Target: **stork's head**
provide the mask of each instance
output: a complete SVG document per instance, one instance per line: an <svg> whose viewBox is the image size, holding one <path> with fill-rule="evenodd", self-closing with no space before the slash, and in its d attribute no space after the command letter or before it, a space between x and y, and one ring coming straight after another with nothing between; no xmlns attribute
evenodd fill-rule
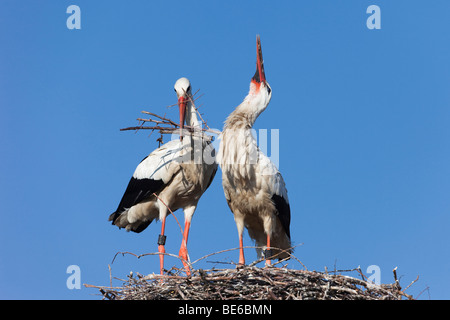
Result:
<svg viewBox="0 0 450 320"><path fill-rule="evenodd" d="M184 126L186 110L186 106L191 96L191 87L190 82L187 78L183 77L176 81L175 86L174 84L174 89L177 95L180 118L180 140L184 139L183 138L182 133Z"/></svg>
<svg viewBox="0 0 450 320"><path fill-rule="evenodd" d="M256 71L251 81L249 94L248 98L250 98L258 108L258 113L262 112L266 108L269 103L271 98L272 92L271 88L266 79L262 54L261 43L259 35L257 37L256 45L257 61L256 65L257 65Z"/></svg>

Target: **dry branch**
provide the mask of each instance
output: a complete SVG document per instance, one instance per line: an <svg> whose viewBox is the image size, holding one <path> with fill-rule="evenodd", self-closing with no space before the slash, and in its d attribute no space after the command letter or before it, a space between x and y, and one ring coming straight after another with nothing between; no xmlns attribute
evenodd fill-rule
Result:
<svg viewBox="0 0 450 320"><path fill-rule="evenodd" d="M138 117L137 119L139 122L139 126L133 126L120 129L120 131L139 130L146 130L159 131L160 134L170 134L179 133L180 129L179 124L164 116L159 115L151 112L145 111L141 111L141 113L152 116L147 119ZM201 95L196 98L189 97L190 101L202 123L202 128L196 128L186 125L184 127L183 134L188 135L192 135L202 137L202 138L211 140L212 139L210 135L205 134L206 132L212 134L219 135L221 131L215 130L210 128L195 105L195 101L201 97ZM176 104L168 106L169 107L176 106ZM153 125L143 125L147 123L151 124ZM199 92L197 91L194 96Z"/></svg>

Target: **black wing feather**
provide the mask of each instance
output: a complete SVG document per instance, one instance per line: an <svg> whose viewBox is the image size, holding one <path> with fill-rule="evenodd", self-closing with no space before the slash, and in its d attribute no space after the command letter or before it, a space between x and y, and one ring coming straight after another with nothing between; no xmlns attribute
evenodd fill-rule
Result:
<svg viewBox="0 0 450 320"><path fill-rule="evenodd" d="M127 209L149 198L153 193L157 193L163 188L165 184L162 180L144 179L137 179L133 177L130 180L125 192L122 198L116 211L110 215L109 220L114 224L115 221L120 215L123 212Z"/></svg>
<svg viewBox="0 0 450 320"><path fill-rule="evenodd" d="M275 205L276 209L278 213L278 217L284 230L289 238L290 240L290 222L291 218L290 209L289 203L286 200L286 199L281 196L274 194L271 199Z"/></svg>

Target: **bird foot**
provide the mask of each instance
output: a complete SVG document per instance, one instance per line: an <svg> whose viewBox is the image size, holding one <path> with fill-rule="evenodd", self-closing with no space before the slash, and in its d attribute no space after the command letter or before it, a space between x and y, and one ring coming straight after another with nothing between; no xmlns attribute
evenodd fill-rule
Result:
<svg viewBox="0 0 450 320"><path fill-rule="evenodd" d="M236 269L244 269L246 267L245 263L239 263L236 265Z"/></svg>

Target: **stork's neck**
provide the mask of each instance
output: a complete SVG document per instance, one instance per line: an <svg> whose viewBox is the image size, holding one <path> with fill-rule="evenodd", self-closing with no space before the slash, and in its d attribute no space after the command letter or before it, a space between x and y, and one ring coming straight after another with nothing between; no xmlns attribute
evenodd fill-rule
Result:
<svg viewBox="0 0 450 320"><path fill-rule="evenodd" d="M256 98L250 93L244 100L229 116L225 122L225 128L242 129L251 129L259 115L264 111L267 106L266 102Z"/></svg>
<svg viewBox="0 0 450 320"><path fill-rule="evenodd" d="M186 107L186 113L185 120L187 125L193 127L201 127L201 125L197 117L197 113L194 106L193 105L191 99L189 99L189 100Z"/></svg>

